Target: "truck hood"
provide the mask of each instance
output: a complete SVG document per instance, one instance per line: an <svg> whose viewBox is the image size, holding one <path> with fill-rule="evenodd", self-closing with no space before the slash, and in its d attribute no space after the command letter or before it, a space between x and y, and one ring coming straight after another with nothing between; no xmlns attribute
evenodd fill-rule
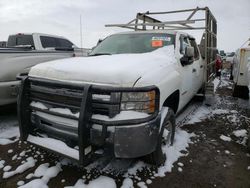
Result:
<svg viewBox="0 0 250 188"><path fill-rule="evenodd" d="M136 81L152 70L162 68L166 66L170 66L176 62L176 59L174 53L174 46L165 46L167 47L160 48L152 52L140 54L128 54L106 55L101 56L79 57L53 61L45 63L40 64L33 67L29 73L29 76L34 77L70 82L91 83L106 85L126 87L132 87Z"/></svg>

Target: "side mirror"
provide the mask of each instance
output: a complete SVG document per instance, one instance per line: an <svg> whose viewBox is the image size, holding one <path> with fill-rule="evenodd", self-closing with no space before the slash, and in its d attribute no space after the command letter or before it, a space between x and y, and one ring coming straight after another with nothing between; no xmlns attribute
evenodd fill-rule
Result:
<svg viewBox="0 0 250 188"><path fill-rule="evenodd" d="M185 55L189 58L193 58L194 56L194 47L187 46L185 51Z"/></svg>
<svg viewBox="0 0 250 188"><path fill-rule="evenodd" d="M184 56L180 59L182 66L188 65L193 63L194 52L194 48L189 46L187 46L185 50L185 52Z"/></svg>

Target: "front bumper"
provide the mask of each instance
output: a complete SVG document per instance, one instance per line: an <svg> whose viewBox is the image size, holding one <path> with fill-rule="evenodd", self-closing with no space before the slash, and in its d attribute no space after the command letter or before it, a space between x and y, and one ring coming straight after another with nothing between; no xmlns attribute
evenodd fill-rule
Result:
<svg viewBox="0 0 250 188"><path fill-rule="evenodd" d="M0 82L0 106L9 104L14 103L18 100L17 99L18 88L20 85L21 81L11 81L7 82Z"/></svg>
<svg viewBox="0 0 250 188"><path fill-rule="evenodd" d="M115 156L121 158L133 158L146 155L154 151L157 143L160 123L159 106L159 90L155 86L151 86L143 88L118 88L90 85L70 84L59 82L26 77L23 81L18 100L18 110L20 133L21 140L27 140L30 133L34 135L38 132L45 133L50 137L58 139L70 145L79 147L79 160L80 164L85 164L85 159L90 159L91 155L98 146L105 146L110 140L113 144ZM155 103L157 109L154 113L147 117L138 119L112 121L100 119L96 119L91 115L98 114L97 111L108 109L104 113L109 114L113 109L117 110L117 104L110 101L101 101L93 99L92 95L101 93L107 95L113 92L124 92L132 90L135 92L139 91L144 92L154 90L156 91ZM40 109L30 105L32 101L41 102L50 106L58 106L64 108L79 109L79 117L52 111L48 109ZM93 126L97 125L101 127L98 131ZM90 147L92 152L84 152L89 149ZM114 131L108 131L113 127Z"/></svg>
<svg viewBox="0 0 250 188"><path fill-rule="evenodd" d="M123 158L135 158L147 155L147 154L152 153L155 149L157 144L161 117L159 114L155 119L151 120L151 121L141 125L127 126L118 127L115 129L114 140L114 152L116 157Z"/></svg>

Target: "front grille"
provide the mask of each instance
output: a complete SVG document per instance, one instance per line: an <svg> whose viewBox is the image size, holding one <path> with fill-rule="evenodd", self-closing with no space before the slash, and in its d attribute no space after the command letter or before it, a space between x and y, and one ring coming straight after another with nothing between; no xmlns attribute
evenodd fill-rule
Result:
<svg viewBox="0 0 250 188"><path fill-rule="evenodd" d="M49 108L64 108L71 109L72 113L76 113L81 111L81 104L84 93L84 86L68 84L66 83L60 84L52 82L51 83L40 81L30 80L30 100L35 102L39 102L45 105ZM120 112L120 99L113 100L112 92L106 91L108 92L102 91L104 92L96 91L94 88L89 91L90 95L88 104L91 105L87 107L87 108L91 114L99 114L108 116L111 118Z"/></svg>

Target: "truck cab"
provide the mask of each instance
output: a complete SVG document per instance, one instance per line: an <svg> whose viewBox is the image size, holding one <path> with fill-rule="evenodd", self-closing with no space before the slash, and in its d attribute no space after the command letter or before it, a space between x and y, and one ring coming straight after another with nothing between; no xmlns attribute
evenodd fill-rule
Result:
<svg viewBox="0 0 250 188"><path fill-rule="evenodd" d="M11 48L12 47L29 47L34 50L51 50L57 48L65 48L63 49L69 48L69 49L73 47L71 46L75 46L72 42L65 38L61 36L52 35L37 33L30 33L32 34L26 33L20 33L12 35L8 36L7 47Z"/></svg>

